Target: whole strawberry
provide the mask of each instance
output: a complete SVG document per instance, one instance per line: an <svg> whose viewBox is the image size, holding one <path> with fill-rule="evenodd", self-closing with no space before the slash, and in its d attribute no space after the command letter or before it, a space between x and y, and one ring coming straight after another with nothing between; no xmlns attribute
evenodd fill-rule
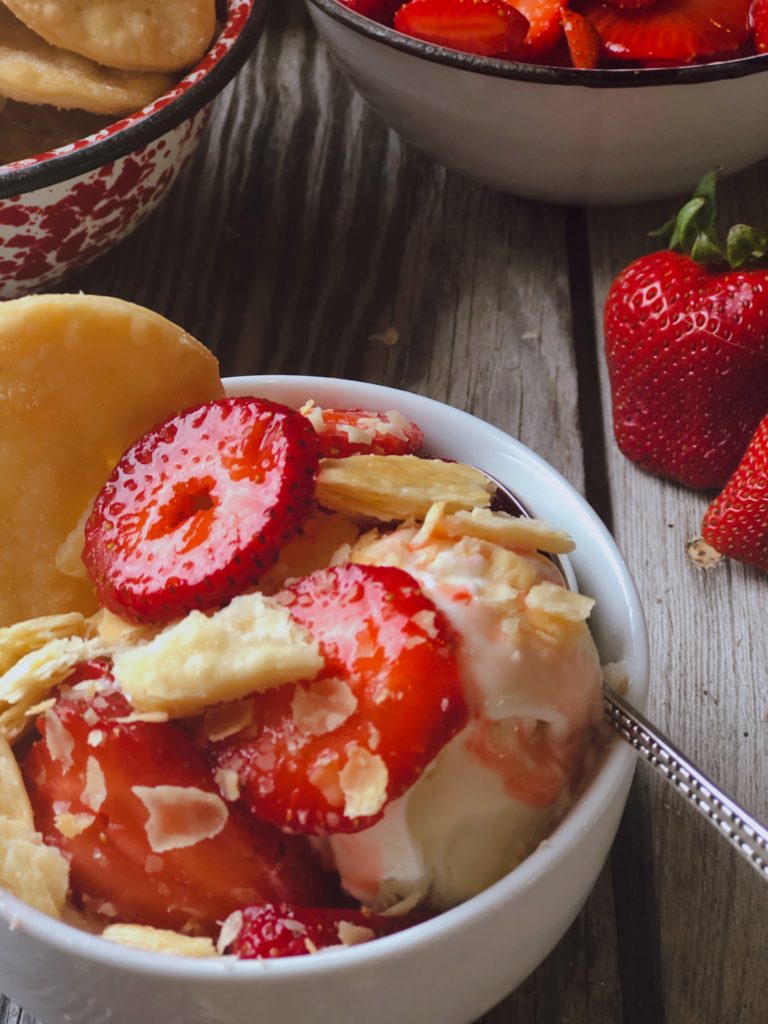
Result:
<svg viewBox="0 0 768 1024"><path fill-rule="evenodd" d="M645 469L695 488L722 487L736 467L753 432L768 409L768 236L742 224L731 228L724 248L717 240L715 195L717 172L708 173L678 216L657 233L668 238L669 249L636 259L612 284L607 298L604 317L605 348L612 394L615 437L622 453Z"/></svg>
<svg viewBox="0 0 768 1024"><path fill-rule="evenodd" d="M702 524L702 535L707 542L719 552L768 572L768 415L760 424L735 472L722 492L708 508Z"/></svg>

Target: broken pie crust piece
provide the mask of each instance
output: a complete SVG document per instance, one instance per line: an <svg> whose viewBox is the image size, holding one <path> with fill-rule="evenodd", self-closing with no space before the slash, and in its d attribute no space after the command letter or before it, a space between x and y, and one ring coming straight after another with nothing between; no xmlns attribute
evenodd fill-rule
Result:
<svg viewBox="0 0 768 1024"><path fill-rule="evenodd" d="M179 622L168 627L149 643L117 655L114 661L114 676L137 712L165 712L171 717L183 717L196 714L212 705L235 700L287 683L315 677L324 665L317 642L293 620L285 607L259 593L236 597L228 606L212 615L194 611Z"/></svg>
<svg viewBox="0 0 768 1024"><path fill-rule="evenodd" d="M18 765L7 741L0 736L0 887L7 890L25 903L55 918L60 918L65 905L69 884L69 865L61 853L53 847L44 845L41 834L35 832L32 811Z"/></svg>
<svg viewBox="0 0 768 1024"><path fill-rule="evenodd" d="M6 98L23 103L47 104L66 109L74 108L107 115L127 114L140 109L172 88L176 81L172 76L151 71L127 71L105 66L83 56L51 44L29 29L11 13L5 3L0 3L0 92Z"/></svg>
<svg viewBox="0 0 768 1024"><path fill-rule="evenodd" d="M489 506L494 485L483 473L467 465L420 458L412 455L396 456L354 455L345 458L321 460L316 493L317 502L323 507L349 516L386 522L410 519L423 520L435 502L442 502L448 512Z"/></svg>
<svg viewBox="0 0 768 1024"><path fill-rule="evenodd" d="M211 938L186 936L173 931L131 924L111 924L102 933L102 938L121 945L154 953L194 958L209 958L218 956Z"/></svg>
<svg viewBox="0 0 768 1024"><path fill-rule="evenodd" d="M0 626L64 611L95 612L97 604L90 582L60 573L55 564L57 554L123 452L149 429L177 411L222 396L223 390L214 356L178 326L151 311L125 301L107 297L57 294L32 296L0 303L0 389L6 400L0 403L0 437L4 438L0 482L0 578Z"/></svg>
<svg viewBox="0 0 768 1024"><path fill-rule="evenodd" d="M424 546L434 535L452 538L471 537L490 542L508 549L524 551L540 551L552 554L565 554L574 550L575 545L571 537L564 531L555 529L541 519L512 516L504 512L476 507L469 511L463 509L447 515L444 502L438 502L430 508L424 520L422 528L412 541L412 547Z"/></svg>
<svg viewBox="0 0 768 1024"><path fill-rule="evenodd" d="M87 639L77 633L46 639L52 631L48 624L37 629L36 624L60 620L63 633L65 620L70 620L71 628L80 631L83 616L60 616L34 620L0 631L10 639L5 652L19 652L21 648L16 639L25 636L30 649L19 657L0 677L0 734L12 742L18 741L32 725L34 709L42 706L52 689L65 679L78 663L110 653L110 647L97 638ZM0 637L0 659L3 647Z"/></svg>

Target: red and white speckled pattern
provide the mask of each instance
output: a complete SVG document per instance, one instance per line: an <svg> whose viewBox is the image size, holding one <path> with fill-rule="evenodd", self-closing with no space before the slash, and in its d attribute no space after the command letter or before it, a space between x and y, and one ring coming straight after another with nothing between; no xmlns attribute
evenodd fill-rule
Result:
<svg viewBox="0 0 768 1024"><path fill-rule="evenodd" d="M196 147L208 117L205 108L152 143L79 176L48 187L0 201L0 299L15 297L61 278L89 262L129 234L152 211L170 187ZM230 50L247 21L255 0L229 0L227 22L218 38L199 65L175 87L145 108L87 137L60 148L8 165L14 170L30 168L76 150L82 150L113 136L168 106L208 74Z"/></svg>
<svg viewBox="0 0 768 1024"><path fill-rule="evenodd" d="M78 177L13 199L0 200L0 298L11 298L60 278L89 262L130 233L155 207L177 176L196 146L207 118L205 109L155 142L124 157Z"/></svg>

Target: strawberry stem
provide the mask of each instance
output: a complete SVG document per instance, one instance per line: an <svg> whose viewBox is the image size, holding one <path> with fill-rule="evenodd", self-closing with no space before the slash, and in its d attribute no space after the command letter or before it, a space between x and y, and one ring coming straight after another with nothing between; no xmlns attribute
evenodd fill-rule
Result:
<svg viewBox="0 0 768 1024"><path fill-rule="evenodd" d="M734 269L768 262L768 233L742 224L733 226L728 233L724 247L721 242L717 224L717 210L716 193L721 169L717 168L704 175L693 194L677 214L657 230L650 233L652 237L663 239L670 250L688 254L695 262L704 264L727 265Z"/></svg>

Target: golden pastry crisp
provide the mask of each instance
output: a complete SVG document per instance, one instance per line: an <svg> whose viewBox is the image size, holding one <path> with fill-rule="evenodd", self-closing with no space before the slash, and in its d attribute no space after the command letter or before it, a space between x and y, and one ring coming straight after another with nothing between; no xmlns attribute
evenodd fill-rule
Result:
<svg viewBox="0 0 768 1024"><path fill-rule="evenodd" d="M119 115L138 110L170 89L175 82L172 76L151 72L130 72L102 66L87 58L53 46L31 31L0 3L0 96L16 101L34 104L46 104L65 109L75 108L96 113Z"/></svg>
<svg viewBox="0 0 768 1024"><path fill-rule="evenodd" d="M51 44L81 55L109 67L132 71L177 71L193 65L203 56L214 34L216 21L215 0L154 0L150 3L133 0L2 0L27 27Z"/></svg>
<svg viewBox="0 0 768 1024"><path fill-rule="evenodd" d="M223 396L216 358L184 330L151 311L118 299L77 295L32 296L0 303L0 531L4 540L0 550L0 626L45 615L95 611L96 603L89 581L66 575L56 568L57 553L94 498L123 452L139 437L179 409Z"/></svg>

